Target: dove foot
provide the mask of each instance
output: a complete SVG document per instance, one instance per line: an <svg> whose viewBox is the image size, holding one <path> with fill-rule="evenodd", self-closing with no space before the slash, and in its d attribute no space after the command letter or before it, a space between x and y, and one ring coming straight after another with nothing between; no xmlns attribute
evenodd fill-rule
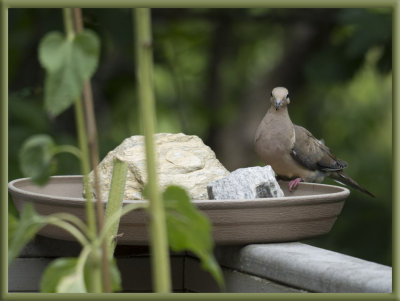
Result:
<svg viewBox="0 0 400 301"><path fill-rule="evenodd" d="M302 179L301 178L297 178L289 182L288 187L288 188L291 193L293 189L296 188L300 181L301 183Z"/></svg>

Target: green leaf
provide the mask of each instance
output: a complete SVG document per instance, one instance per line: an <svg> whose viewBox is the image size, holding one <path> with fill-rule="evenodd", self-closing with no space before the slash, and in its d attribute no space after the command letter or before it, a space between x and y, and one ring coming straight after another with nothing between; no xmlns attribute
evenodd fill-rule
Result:
<svg viewBox="0 0 400 301"><path fill-rule="evenodd" d="M44 68L50 73L55 72L62 68L63 60L68 47L67 39L66 39L65 35L59 32L49 32L44 36L39 45L39 60L43 68Z"/></svg>
<svg viewBox="0 0 400 301"><path fill-rule="evenodd" d="M57 287L57 293L87 293L83 277L84 276L80 273L75 273L66 276L63 278L61 280Z"/></svg>
<svg viewBox="0 0 400 301"><path fill-rule="evenodd" d="M93 74L97 68L100 50L100 42L98 36L92 31L88 30L84 30L72 39L67 39L61 32L50 32L43 38L39 46L39 60L43 68L46 68L45 91L45 107L49 114L56 116L61 113L72 105L76 99L82 93L84 82L88 80Z"/></svg>
<svg viewBox="0 0 400 301"><path fill-rule="evenodd" d="M79 273L77 265L79 260L76 258L58 258L51 263L46 269L42 277L40 287L40 291L43 293L60 293L75 292L77 293L82 292L86 292L86 288L83 279L82 273Z"/></svg>
<svg viewBox="0 0 400 301"><path fill-rule="evenodd" d="M21 214L19 222L13 232L13 236L9 244L8 257L8 264L10 265L13 260L17 257L21 250L36 234L46 223L45 217L38 215L31 204L27 204L24 208Z"/></svg>
<svg viewBox="0 0 400 301"><path fill-rule="evenodd" d="M32 181L37 184L42 185L46 183L51 174L55 168L55 162L53 159L56 149L55 145L51 137L44 135L36 135L27 139L23 145L19 154L20 164L22 172L26 177L31 177Z"/></svg>
<svg viewBox="0 0 400 301"><path fill-rule="evenodd" d="M219 266L215 259L213 252L212 227L207 217L191 203L190 199L185 190L177 186L168 186L163 195L165 204L166 212L168 238L171 249L175 251L182 251L187 250L192 252L198 256L202 263L202 267L211 273L221 288L224 286L223 276Z"/></svg>

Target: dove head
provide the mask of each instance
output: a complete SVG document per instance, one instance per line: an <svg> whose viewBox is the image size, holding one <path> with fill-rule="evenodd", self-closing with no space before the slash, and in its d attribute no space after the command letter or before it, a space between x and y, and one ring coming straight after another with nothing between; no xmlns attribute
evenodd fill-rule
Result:
<svg viewBox="0 0 400 301"><path fill-rule="evenodd" d="M274 107L277 110L282 107L286 107L290 102L289 95L289 93L287 89L283 87L277 87L273 89L271 93L271 103Z"/></svg>

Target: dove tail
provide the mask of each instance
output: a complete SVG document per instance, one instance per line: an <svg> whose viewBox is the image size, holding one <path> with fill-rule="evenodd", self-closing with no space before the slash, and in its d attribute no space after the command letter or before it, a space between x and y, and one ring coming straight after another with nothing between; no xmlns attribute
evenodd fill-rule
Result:
<svg viewBox="0 0 400 301"><path fill-rule="evenodd" d="M375 196L371 193L362 187L355 181L352 179L342 171L339 171L331 173L330 177L339 182L347 186L351 187L360 191L370 196L375 198Z"/></svg>

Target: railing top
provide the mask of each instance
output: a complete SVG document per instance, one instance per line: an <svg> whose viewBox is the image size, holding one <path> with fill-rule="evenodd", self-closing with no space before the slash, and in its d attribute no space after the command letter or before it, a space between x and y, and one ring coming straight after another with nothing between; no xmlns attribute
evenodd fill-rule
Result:
<svg viewBox="0 0 400 301"><path fill-rule="evenodd" d="M296 242L292 243L279 243L255 245L250 245L243 247L219 247L216 252L221 264L227 267L235 269L292 286L310 291L319 292L344 293L392 293L392 268L379 264L301 243Z"/></svg>

